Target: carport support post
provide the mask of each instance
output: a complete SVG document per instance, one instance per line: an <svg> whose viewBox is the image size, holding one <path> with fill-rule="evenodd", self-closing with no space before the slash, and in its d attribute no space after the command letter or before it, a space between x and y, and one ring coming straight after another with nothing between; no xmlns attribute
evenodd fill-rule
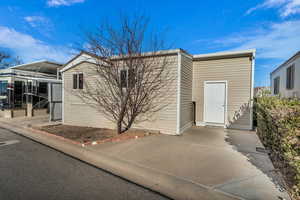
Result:
<svg viewBox="0 0 300 200"><path fill-rule="evenodd" d="M27 101L27 117L32 117L33 115L33 113L32 102L30 101L31 102ZM32 95L27 95L27 99L32 99L31 96Z"/></svg>
<svg viewBox="0 0 300 200"><path fill-rule="evenodd" d="M31 88L28 88L32 86L31 85L30 83L29 85L27 81L26 90L26 100L27 110L26 114L27 112L27 117L32 117L33 115L33 110L32 101L32 97Z"/></svg>

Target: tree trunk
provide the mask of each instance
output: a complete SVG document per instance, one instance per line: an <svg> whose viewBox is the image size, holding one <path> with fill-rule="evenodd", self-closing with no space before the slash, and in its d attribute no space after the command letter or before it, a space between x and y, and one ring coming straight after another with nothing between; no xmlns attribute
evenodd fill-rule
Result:
<svg viewBox="0 0 300 200"><path fill-rule="evenodd" d="M120 119L117 123L117 133L120 134L122 133L122 122Z"/></svg>
<svg viewBox="0 0 300 200"><path fill-rule="evenodd" d="M132 117L127 126L125 127L123 132L124 132L130 129L135 119L135 117Z"/></svg>

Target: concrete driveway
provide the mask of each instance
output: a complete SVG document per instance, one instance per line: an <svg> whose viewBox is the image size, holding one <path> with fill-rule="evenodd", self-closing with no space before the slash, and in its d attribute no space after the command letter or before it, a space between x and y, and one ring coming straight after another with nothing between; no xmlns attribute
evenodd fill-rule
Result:
<svg viewBox="0 0 300 200"><path fill-rule="evenodd" d="M288 195L281 187L282 183L266 153L256 152L256 147L263 147L255 133L253 132L233 130L224 130L223 128L201 127L192 127L180 136L170 136L166 135L152 136L140 139L126 141L115 143L109 143L88 147L96 151L100 151L127 161L191 182L209 190L225 194L234 198L243 199L261 199L265 200L284 199L289 199Z"/></svg>

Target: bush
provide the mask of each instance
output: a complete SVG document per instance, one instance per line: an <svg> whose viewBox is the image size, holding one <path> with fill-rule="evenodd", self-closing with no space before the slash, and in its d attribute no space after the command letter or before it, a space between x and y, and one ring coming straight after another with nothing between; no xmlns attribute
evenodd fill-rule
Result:
<svg viewBox="0 0 300 200"><path fill-rule="evenodd" d="M271 151L270 156L275 167L280 170L284 177L291 195L295 199L300 199L300 100L296 99L289 99L271 96L265 94L255 100L255 115L257 122L257 131L260 138L265 147Z"/></svg>

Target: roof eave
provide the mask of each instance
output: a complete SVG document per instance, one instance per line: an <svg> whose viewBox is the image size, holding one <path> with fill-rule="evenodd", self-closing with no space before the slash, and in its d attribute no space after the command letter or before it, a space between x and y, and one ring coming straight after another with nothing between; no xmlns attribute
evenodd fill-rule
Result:
<svg viewBox="0 0 300 200"><path fill-rule="evenodd" d="M251 50L236 51L220 52L216 53L202 54L194 55L193 58L195 60L204 60L217 59L228 58L245 57L255 57L256 50L254 49L249 49Z"/></svg>
<svg viewBox="0 0 300 200"><path fill-rule="evenodd" d="M287 60L283 63L277 67L270 73L271 75L277 71L282 67L290 62L294 60L299 56L300 56L300 51L297 52L297 53L292 56Z"/></svg>
<svg viewBox="0 0 300 200"><path fill-rule="evenodd" d="M40 61L36 61L29 63L22 64L10 67L8 68L10 69L14 69L20 67L25 67L29 65L37 64L42 63L47 63L60 66L63 66L63 64L58 63L49 61L47 60L38 60Z"/></svg>

